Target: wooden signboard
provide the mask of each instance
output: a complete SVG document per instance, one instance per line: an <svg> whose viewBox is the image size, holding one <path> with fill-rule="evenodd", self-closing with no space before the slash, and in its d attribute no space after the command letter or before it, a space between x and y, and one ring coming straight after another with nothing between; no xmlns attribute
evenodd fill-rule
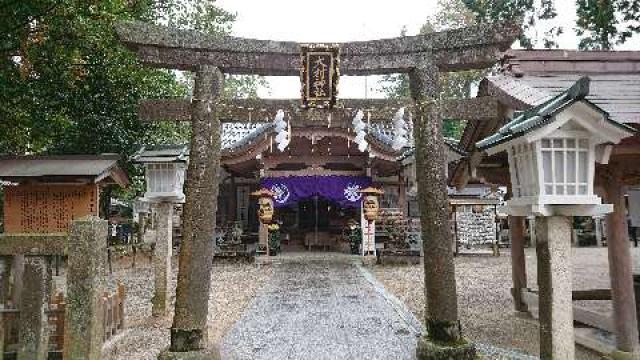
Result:
<svg viewBox="0 0 640 360"><path fill-rule="evenodd" d="M89 215L98 215L98 187L94 184L87 185L22 185L5 187L4 212L4 229L6 233L48 233L67 232L72 220Z"/></svg>
<svg viewBox="0 0 640 360"><path fill-rule="evenodd" d="M313 44L315 45L301 45L301 54L302 66L301 70L302 92L302 106L306 108L330 108L334 106L336 101L338 78L339 80L339 47L336 45Z"/></svg>

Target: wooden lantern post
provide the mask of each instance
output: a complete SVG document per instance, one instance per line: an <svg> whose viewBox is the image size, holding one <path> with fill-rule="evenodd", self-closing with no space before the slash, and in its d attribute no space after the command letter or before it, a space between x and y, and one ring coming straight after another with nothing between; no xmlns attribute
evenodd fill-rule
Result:
<svg viewBox="0 0 640 360"><path fill-rule="evenodd" d="M380 196L384 194L383 190L373 187L368 187L359 191L362 195L362 214L364 221L362 223L363 229L362 233L363 239L362 244L362 255L365 256L372 252L375 256L375 221L378 219L380 210L379 201Z"/></svg>
<svg viewBox="0 0 640 360"><path fill-rule="evenodd" d="M262 188L251 193L251 196L257 197L258 203L258 216L260 223L259 240L259 244L265 246L267 255L269 252L268 230L267 225L271 223L275 212L274 207L274 201L275 193L268 189Z"/></svg>

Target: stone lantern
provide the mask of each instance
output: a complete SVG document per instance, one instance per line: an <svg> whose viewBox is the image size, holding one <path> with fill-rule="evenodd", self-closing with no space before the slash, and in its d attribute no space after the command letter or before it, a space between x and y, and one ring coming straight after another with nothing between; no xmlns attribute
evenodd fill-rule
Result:
<svg viewBox="0 0 640 360"><path fill-rule="evenodd" d="M613 145L634 134L634 130L609 118L609 114L585 98L589 92L589 77L583 77L567 90L532 108L518 114L495 134L476 143L476 147L490 155L503 151L507 152L513 198L506 203L505 212L512 216L536 216L536 224L538 276L539 294L529 293L527 289L516 289L529 297L538 295L540 326L540 358L574 359L574 348L571 261L572 216L592 216L613 212L613 205L603 203L594 191L595 163L607 164Z"/></svg>
<svg viewBox="0 0 640 360"><path fill-rule="evenodd" d="M152 203L156 221L156 227L154 246L154 262L155 292L152 301L152 315L158 317L167 315L170 304L168 292L168 286L171 274L171 262L173 242L173 210L175 203L183 203L185 199L183 188L188 159L188 147L184 145L163 145L154 147L143 148L132 157L133 162L144 165L145 169L146 191L143 198L146 202Z"/></svg>
<svg viewBox="0 0 640 360"><path fill-rule="evenodd" d="M179 146L163 146L144 148L133 157L133 161L144 165L145 169L146 190L144 198L150 201L160 201L183 202L185 197L183 190L184 181L188 158L188 150L186 146L181 145Z"/></svg>
<svg viewBox="0 0 640 360"><path fill-rule="evenodd" d="M516 114L515 118L499 129L497 133L477 143L477 149L486 151L490 155L507 150L513 197L507 203L510 215L521 215L550 216L554 215L577 216L586 216L612 212L612 206L602 204L601 200L594 192L595 163L607 164L613 145L633 134L634 130L609 118L609 114L584 98L589 93L589 77L583 77L566 91L535 107Z"/></svg>
<svg viewBox="0 0 640 360"><path fill-rule="evenodd" d="M274 211L274 200L275 193L271 190L264 188L260 189L251 193L251 195L258 198L258 215L259 219L262 224L268 224L273 221Z"/></svg>

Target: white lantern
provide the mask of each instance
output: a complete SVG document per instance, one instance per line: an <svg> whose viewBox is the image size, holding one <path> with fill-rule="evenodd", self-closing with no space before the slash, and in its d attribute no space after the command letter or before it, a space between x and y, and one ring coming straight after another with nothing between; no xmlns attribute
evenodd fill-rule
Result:
<svg viewBox="0 0 640 360"><path fill-rule="evenodd" d="M147 186L145 196L146 199L155 200L173 200L180 201L184 200L183 186L184 184L184 176L186 169L186 163L151 163L145 164L145 175Z"/></svg>
<svg viewBox="0 0 640 360"><path fill-rule="evenodd" d="M188 157L186 146L161 146L153 148L144 148L134 156L134 161L145 165L145 169L146 191L144 197L145 200L152 201L161 201L184 202L184 197L183 189Z"/></svg>
<svg viewBox="0 0 640 360"><path fill-rule="evenodd" d="M600 198L594 192L595 162L607 163L613 144L620 142L623 138L633 135L634 130L609 118L608 113L586 99L589 89L589 77L583 77L566 91L547 101L522 113L517 113L514 119L501 128L497 133L477 143L477 148L491 155L501 151L507 151L513 196L507 203L507 211L513 215L535 215L540 216L563 215L569 216L602 214L612 211L612 205L603 205Z"/></svg>

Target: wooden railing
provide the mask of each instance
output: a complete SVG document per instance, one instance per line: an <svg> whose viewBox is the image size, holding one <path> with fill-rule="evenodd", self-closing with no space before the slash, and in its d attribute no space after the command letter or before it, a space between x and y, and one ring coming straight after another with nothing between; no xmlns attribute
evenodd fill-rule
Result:
<svg viewBox="0 0 640 360"><path fill-rule="evenodd" d="M103 328L104 338L105 341L120 331L124 328L124 308L125 290L123 284L118 284L116 291L110 294L105 292L102 301L103 301L102 306L104 314L104 324Z"/></svg>

